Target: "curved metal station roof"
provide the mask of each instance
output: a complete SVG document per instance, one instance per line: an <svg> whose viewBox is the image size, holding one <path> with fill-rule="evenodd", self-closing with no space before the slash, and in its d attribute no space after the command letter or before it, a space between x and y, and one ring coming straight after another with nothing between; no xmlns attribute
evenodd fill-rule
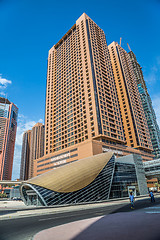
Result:
<svg viewBox="0 0 160 240"><path fill-rule="evenodd" d="M67 193L77 191L85 187L91 183L98 175L106 165L109 161L113 155L113 152L107 152L82 159L52 170L28 180L28 181L25 182L28 183L40 186L56 192Z"/></svg>

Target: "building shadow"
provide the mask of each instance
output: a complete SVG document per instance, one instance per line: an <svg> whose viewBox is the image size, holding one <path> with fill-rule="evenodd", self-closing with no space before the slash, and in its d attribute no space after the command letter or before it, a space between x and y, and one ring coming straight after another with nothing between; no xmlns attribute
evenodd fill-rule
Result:
<svg viewBox="0 0 160 240"><path fill-rule="evenodd" d="M130 204L129 204L112 211L108 215L104 216L98 220L95 220L95 222L89 225L86 224L86 229L82 228L82 231L70 240L114 240L118 239L123 240L143 240L141 239L150 240L160 240L160 230L159 226L160 218L160 214L148 214L144 211L136 211L130 209ZM145 208L158 205L160 202L160 200L153 204L147 198L147 201L141 200L137 201L134 208L138 209ZM81 228L80 224L82 223L77 222L77 229ZM73 226L76 227L76 224Z"/></svg>

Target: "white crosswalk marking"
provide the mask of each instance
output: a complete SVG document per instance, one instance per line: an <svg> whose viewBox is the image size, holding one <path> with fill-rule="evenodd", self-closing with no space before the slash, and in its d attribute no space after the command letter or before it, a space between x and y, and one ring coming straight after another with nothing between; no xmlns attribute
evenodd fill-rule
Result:
<svg viewBox="0 0 160 240"><path fill-rule="evenodd" d="M146 212L144 213L153 214L159 214L160 212L160 211L152 211L150 212Z"/></svg>
<svg viewBox="0 0 160 240"><path fill-rule="evenodd" d="M153 207L148 207L144 209L160 209L160 207L155 207L157 206Z"/></svg>
<svg viewBox="0 0 160 240"><path fill-rule="evenodd" d="M152 214L160 214L160 207L155 207L157 206L153 207L149 207L144 209L147 210L145 213Z"/></svg>

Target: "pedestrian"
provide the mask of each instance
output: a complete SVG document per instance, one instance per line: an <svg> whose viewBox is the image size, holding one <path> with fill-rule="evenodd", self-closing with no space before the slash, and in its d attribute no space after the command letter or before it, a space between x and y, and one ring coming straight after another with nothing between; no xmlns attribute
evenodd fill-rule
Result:
<svg viewBox="0 0 160 240"><path fill-rule="evenodd" d="M131 204L131 209L134 209L134 194L133 196L132 192L130 192L130 196L129 196Z"/></svg>
<svg viewBox="0 0 160 240"><path fill-rule="evenodd" d="M149 195L151 198L151 202L155 202L155 200L154 195L152 191L151 190Z"/></svg>

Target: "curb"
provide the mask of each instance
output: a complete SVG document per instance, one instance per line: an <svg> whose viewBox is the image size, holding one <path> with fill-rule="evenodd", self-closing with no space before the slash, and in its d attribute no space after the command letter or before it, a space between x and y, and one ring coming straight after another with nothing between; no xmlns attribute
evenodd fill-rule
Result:
<svg viewBox="0 0 160 240"><path fill-rule="evenodd" d="M65 204L61 205L47 206L39 206L27 208L18 209L20 208L1 210L3 211L0 210L0 215L1 213L1 212L5 212L10 211L8 212L22 211L26 211L42 209L57 208L67 207L74 206L80 206L89 205L105 203L113 202L117 201L118 202L124 200L128 200L129 198L130 197L127 197L123 198L118 198L106 200L93 202L80 203L74 204ZM150 198L148 194L146 195L136 196L135 199L139 200L143 199L142 200L145 198L149 198L148 199ZM155 196L160 196L159 192L158 194L155 194Z"/></svg>

